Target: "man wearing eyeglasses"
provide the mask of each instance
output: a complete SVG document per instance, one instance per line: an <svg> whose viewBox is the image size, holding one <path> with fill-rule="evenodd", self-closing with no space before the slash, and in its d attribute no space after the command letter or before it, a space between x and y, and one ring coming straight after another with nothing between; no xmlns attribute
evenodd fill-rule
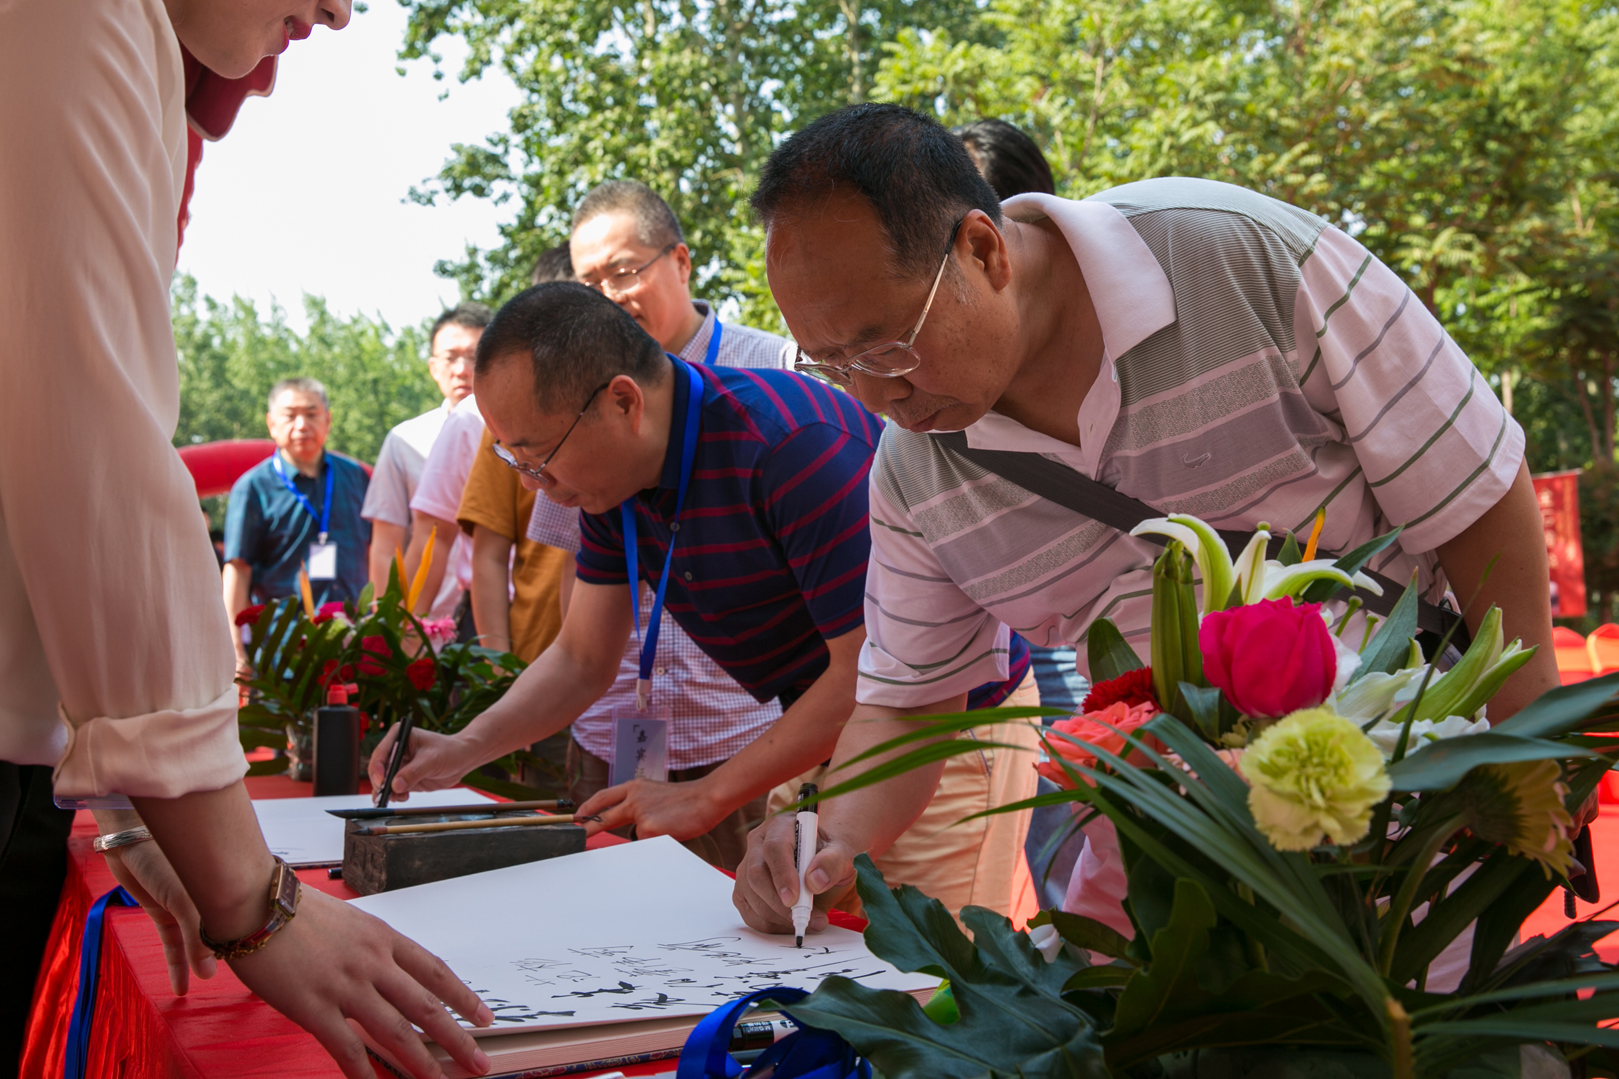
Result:
<svg viewBox="0 0 1619 1079"><path fill-rule="evenodd" d="M554 283L527 291L501 310L481 343L477 371L486 420L509 461L554 504L581 509L578 578L560 635L499 702L453 737L413 732L411 758L398 774L395 791L446 787L479 765L564 727L610 687L641 611L632 610L631 578L665 592L668 613L725 673L759 702L780 700L786 708L778 722L729 747L699 779L668 783L636 779L604 791L579 807L583 814L601 814L600 829L633 824L641 836L668 834L683 840L709 832L719 820L825 761L850 710L863 633L865 568L869 546L866 479L881 423L848 395L794 374L688 363L665 353L630 318L591 290ZM1009 773L993 746L961 761L961 783L888 863L896 882L925 884L955 909L969 902L1012 913L1023 837L1014 818L947 828L1005 794L995 785ZM1010 668L1011 637L1004 629L987 646L990 672L973 703L987 706L1009 699L1026 675ZM637 643L637 697L654 710L678 687ZM725 727L730 717L710 714L703 721Z"/></svg>
<svg viewBox="0 0 1619 1079"><path fill-rule="evenodd" d="M857 707L839 740L834 766L914 727L905 717L955 710L987 667L963 664L947 679L937 673L956 656L974 655L1005 624L1043 645L1076 643L1083 664L1087 629L1097 617L1111 617L1141 656L1149 653L1152 546L990 471L1016 454L1067 467L1165 513L1192 513L1225 530L1306 529L1324 506L1321 550L1345 551L1402 523L1400 539L1372 567L1400 581L1416 571L1427 598L1475 595L1469 622L1499 603L1507 635L1542 648L1490 706L1496 720L1555 685L1543 540L1520 430L1458 347L1399 277L1348 236L1310 213L1229 185L1174 177L1131 184L1077 202L1037 193L999 202L958 140L933 120L896 105L855 105L817 120L774 151L752 201L767 230L767 266L772 290L809 366L889 417L870 486L873 539ZM832 801L820 815L821 848L808 872L811 888L833 894L851 879L857 853L879 855L927 803L939 772L923 768ZM773 821L754 833L736 885L737 907L755 928L785 933L796 886L791 821ZM1129 933L1118 847L1105 826L1082 857L1064 905Z"/></svg>

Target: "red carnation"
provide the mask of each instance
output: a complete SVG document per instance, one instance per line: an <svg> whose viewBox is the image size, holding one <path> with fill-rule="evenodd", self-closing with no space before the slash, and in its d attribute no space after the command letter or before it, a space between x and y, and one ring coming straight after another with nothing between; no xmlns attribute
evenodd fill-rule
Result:
<svg viewBox="0 0 1619 1079"><path fill-rule="evenodd" d="M235 616L234 624L238 627L255 623L265 608L265 604L257 604L246 607Z"/></svg>
<svg viewBox="0 0 1619 1079"><path fill-rule="evenodd" d="M431 657L424 656L407 665L406 670L407 677L416 690L424 692L432 688L436 681L436 664Z"/></svg>
<svg viewBox="0 0 1619 1079"><path fill-rule="evenodd" d="M1101 711L1116 703L1122 702L1128 707L1149 703L1156 709L1160 708L1153 694L1151 668L1141 667L1127 672L1115 678L1094 684L1082 703L1081 712L1087 714Z"/></svg>
<svg viewBox="0 0 1619 1079"><path fill-rule="evenodd" d="M361 644L362 651L381 658L389 658L393 654L382 635L363 637ZM358 664L359 673L368 676L380 676L386 673L386 669L369 655L362 655Z"/></svg>
<svg viewBox="0 0 1619 1079"><path fill-rule="evenodd" d="M339 666L337 660L327 660L323 666L322 673L318 679L318 685L325 686Z"/></svg>
<svg viewBox="0 0 1619 1079"><path fill-rule="evenodd" d="M328 621L339 615L345 613L343 602L331 602L322 605L317 611L312 621L316 626Z"/></svg>

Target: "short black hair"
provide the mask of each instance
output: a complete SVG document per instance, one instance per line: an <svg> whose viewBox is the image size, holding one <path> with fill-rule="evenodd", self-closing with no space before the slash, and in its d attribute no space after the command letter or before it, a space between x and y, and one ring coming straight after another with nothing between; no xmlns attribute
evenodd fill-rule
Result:
<svg viewBox="0 0 1619 1079"><path fill-rule="evenodd" d="M1032 192L1055 194L1054 178L1049 164L1038 146L1028 134L1009 122L996 118L985 118L953 129L963 142L975 164L1000 199L1005 200L1019 194Z"/></svg>
<svg viewBox="0 0 1619 1079"><path fill-rule="evenodd" d="M617 304L590 288L574 282L548 282L527 289L501 308L479 341L474 376L481 379L499 358L520 352L531 358L536 398L543 412L569 411L582 407L590 393L620 374L627 375L644 386L660 385L669 368L662 348Z"/></svg>
<svg viewBox="0 0 1619 1079"><path fill-rule="evenodd" d="M662 248L683 242L683 234L676 216L666 201L644 182L619 180L602 183L592 190L582 199L573 216L569 232L575 231L586 222L607 213L623 212L629 214L636 223L637 236L641 243L650 248Z"/></svg>
<svg viewBox="0 0 1619 1079"><path fill-rule="evenodd" d="M818 119L788 138L769 156L750 204L767 228L778 214L833 194L839 187L856 190L871 203L887 236L895 268L908 275L931 276L937 268L952 227L972 209L981 210L997 224L1001 221L1000 201L971 160L961 139L930 117L899 105L864 103L845 107Z"/></svg>
<svg viewBox="0 0 1619 1079"><path fill-rule="evenodd" d="M549 282L575 280L569 244L563 243L547 250L539 256L531 274L531 285L537 285Z"/></svg>
<svg viewBox="0 0 1619 1079"><path fill-rule="evenodd" d="M439 331L446 325L453 324L470 329L483 330L490 324L493 315L489 307L481 303L470 301L466 301L444 311L437 317L430 330L428 341L430 350Z"/></svg>

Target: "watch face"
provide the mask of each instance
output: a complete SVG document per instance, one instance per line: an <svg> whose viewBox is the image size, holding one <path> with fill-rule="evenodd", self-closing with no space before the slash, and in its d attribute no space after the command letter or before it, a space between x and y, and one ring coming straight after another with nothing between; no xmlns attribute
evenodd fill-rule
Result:
<svg viewBox="0 0 1619 1079"><path fill-rule="evenodd" d="M301 885L295 873L286 862L278 859L278 866L273 903L286 917L291 917L296 910Z"/></svg>

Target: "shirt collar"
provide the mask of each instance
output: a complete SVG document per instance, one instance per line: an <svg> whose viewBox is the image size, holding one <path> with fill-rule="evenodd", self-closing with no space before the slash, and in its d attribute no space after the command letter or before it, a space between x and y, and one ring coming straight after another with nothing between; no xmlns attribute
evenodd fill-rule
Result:
<svg viewBox="0 0 1619 1079"><path fill-rule="evenodd" d="M681 453L690 391L689 378L679 356L670 355L673 381L673 389L668 441L662 470L657 490L678 491L680 477ZM691 364L696 367L701 377L701 364Z"/></svg>
<svg viewBox="0 0 1619 1079"><path fill-rule="evenodd" d="M1118 416L1121 398L1115 361L1177 318L1172 287L1160 264L1130 222L1114 206L1097 200L1075 201L1032 192L1006 201L1002 210L1013 220L1026 223L1048 218L1056 224L1076 257L1101 326L1105 351L1102 366L1077 415L1082 445L1077 448L1031 430L992 410L965 430L970 447L1013 450L1054 454L1094 479L1100 467L1100 452Z"/></svg>
<svg viewBox="0 0 1619 1079"><path fill-rule="evenodd" d="M683 349L678 353L678 357L688 363L699 365L703 363L717 316L711 304L703 300L692 300L692 305L703 317L703 321L699 329Z"/></svg>
<svg viewBox="0 0 1619 1079"><path fill-rule="evenodd" d="M1056 224L1074 253L1098 317L1108 355L1120 358L1158 330L1174 322L1177 314L1171 284L1155 256L1125 216L1110 204L1095 200L1076 201L1032 192L1012 198L1003 205L1003 211L1014 220L1028 223L1047 217Z"/></svg>

